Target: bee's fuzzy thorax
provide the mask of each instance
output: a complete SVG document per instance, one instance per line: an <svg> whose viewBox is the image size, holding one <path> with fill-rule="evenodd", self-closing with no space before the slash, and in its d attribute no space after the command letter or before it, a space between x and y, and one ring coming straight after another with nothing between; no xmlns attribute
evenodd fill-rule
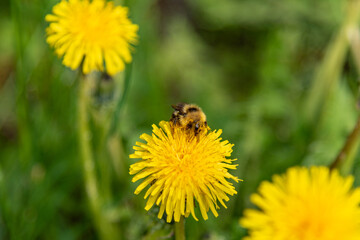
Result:
<svg viewBox="0 0 360 240"><path fill-rule="evenodd" d="M196 135L199 132L203 129L207 129L207 125L206 116L200 107L194 104L180 103L179 104L173 105L172 106L174 110L170 119L170 122L174 123L173 124L173 126L178 127L185 128L189 130L194 131Z"/></svg>

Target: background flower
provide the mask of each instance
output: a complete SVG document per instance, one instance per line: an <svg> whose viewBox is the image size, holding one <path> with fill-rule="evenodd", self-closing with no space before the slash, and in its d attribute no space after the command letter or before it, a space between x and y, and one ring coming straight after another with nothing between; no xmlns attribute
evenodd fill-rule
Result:
<svg viewBox="0 0 360 240"><path fill-rule="evenodd" d="M63 0L53 7L53 14L46 15L46 21L50 22L47 32L47 41L55 50L59 57L64 56L63 64L73 69L78 68L83 60L83 73L86 74L94 70L105 71L112 76L125 68L124 62L128 63L132 60L130 52L130 43L136 43L138 26L132 23L128 18L128 9L120 6L114 6L114 2L107 2L103 0L73 0L69 1Z"/></svg>
<svg viewBox="0 0 360 240"><path fill-rule="evenodd" d="M261 184L259 188L259 193L251 195L251 200L260 210L250 209L245 210L244 216L239 222L245 227L249 229L249 237L243 238L250 240L330 240L342 239L343 240L353 240L360 239L360 188L352 189L352 185L354 180L353 176L343 177L339 175L338 171L334 171L330 172L328 168L324 167L311 167L310 169L303 167L294 167L287 170L286 174L282 175L274 175L272 183L266 181Z"/></svg>
<svg viewBox="0 0 360 240"><path fill-rule="evenodd" d="M149 210L155 203L161 207L158 216L161 219L165 211L167 215L167 221L170 222L174 215L174 219L177 223L182 215L187 217L191 213L193 217L197 220L194 209L194 199L198 202L202 216L205 220L208 219L207 213L210 209L215 216L219 216L216 210L218 207L217 200L226 208L224 201L229 201L227 194L232 195L236 194L235 187L226 180L231 179L237 182L240 180L228 172L228 169L236 169L236 165L231 164L233 160L225 158L230 157L233 145L226 141L220 141L221 130L208 132L204 131L195 136L182 128L171 128L169 122L162 122L159 123L160 128L153 124L153 136L144 134L139 137L148 143L136 142L135 153L130 155L131 158L141 158L142 160L130 166L130 174L135 175L132 180L134 182L140 179L145 178L143 182L135 189L135 194L139 194L145 187L150 186L145 195L148 200L145 209Z"/></svg>

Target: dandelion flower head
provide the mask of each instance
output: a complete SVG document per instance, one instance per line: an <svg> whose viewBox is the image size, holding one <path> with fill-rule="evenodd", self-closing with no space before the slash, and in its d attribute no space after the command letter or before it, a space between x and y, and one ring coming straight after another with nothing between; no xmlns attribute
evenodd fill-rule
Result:
<svg viewBox="0 0 360 240"><path fill-rule="evenodd" d="M132 23L128 18L128 9L120 6L114 6L113 1L107 2L104 0L63 0L54 6L52 14L48 14L45 18L50 24L47 30L47 41L50 46L54 47L56 54L60 57L64 56L63 60L63 64L73 69L77 68L82 64L82 70L85 75L93 70L106 72L111 76L124 69L125 63L129 63L132 59L130 51L131 44L136 43L138 26Z"/></svg>
<svg viewBox="0 0 360 240"><path fill-rule="evenodd" d="M135 175L132 180L134 182L140 179L144 179L140 185L135 189L135 194L138 194L148 186L144 199L148 198L145 208L147 211L155 204L159 206L158 218L162 218L165 211L167 222L175 221L178 222L182 216L188 217L191 213L194 219L198 220L195 214L195 199L198 204L202 216L205 220L209 218L207 212L211 210L214 216L218 216L217 210L219 207L218 202L226 208L225 201L229 200L228 195L233 195L237 193L232 183L228 182L229 178L238 183L239 179L228 172L229 169L236 169L236 165L231 163L236 159L227 159L231 154L233 145L227 141L223 141L220 137L222 131L204 131L200 132L196 135L183 128L174 128L171 122L161 121L160 128L154 124L152 135L143 134L139 137L147 142L136 142L136 146L134 146L135 153L130 155L131 158L138 158L143 159L130 166L130 174Z"/></svg>
<svg viewBox="0 0 360 240"><path fill-rule="evenodd" d="M272 182L263 182L260 186L257 194L251 195L251 200L260 210L250 209L245 210L244 217L240 220L240 224L249 229L249 236L243 239L250 240L339 240L356 240L360 239L360 188L352 189L354 179L352 176L344 177L340 176L337 170L331 171L326 167L314 167L309 169L304 167L294 167L287 170L286 174L282 175L275 175Z"/></svg>

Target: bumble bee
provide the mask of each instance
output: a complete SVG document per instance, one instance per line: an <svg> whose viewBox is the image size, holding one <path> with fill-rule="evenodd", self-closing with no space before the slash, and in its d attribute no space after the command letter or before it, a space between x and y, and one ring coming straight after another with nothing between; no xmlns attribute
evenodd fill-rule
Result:
<svg viewBox="0 0 360 240"><path fill-rule="evenodd" d="M207 129L207 125L206 116L201 109L201 108L194 104L180 103L171 106L174 110L170 119L170 121L175 125L173 126L184 128L188 130L191 130L195 132L195 135L201 131L202 128Z"/></svg>

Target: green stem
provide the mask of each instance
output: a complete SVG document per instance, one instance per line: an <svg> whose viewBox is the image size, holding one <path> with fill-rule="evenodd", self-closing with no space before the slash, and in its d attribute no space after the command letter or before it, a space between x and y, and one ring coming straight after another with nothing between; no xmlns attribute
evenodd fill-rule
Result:
<svg viewBox="0 0 360 240"><path fill-rule="evenodd" d="M338 32L328 46L323 60L316 74L308 96L305 103L305 116L309 122L315 122L320 118L325 107L324 107L330 94L336 86L338 82L349 45L349 41L348 36L350 31L357 27L360 14L360 0L347 0L347 7L344 20Z"/></svg>
<svg viewBox="0 0 360 240"><path fill-rule="evenodd" d="M126 98L127 97L130 84L132 69L132 62L126 66L125 71L121 75L116 83L117 87L115 100L116 102L116 106L113 113L109 128L107 130L106 141L107 139L107 148L110 154L110 157L116 174L120 181L125 181L128 175L128 171L124 157L124 152L123 145L121 141L120 127L119 121L122 108L124 106Z"/></svg>
<svg viewBox="0 0 360 240"><path fill-rule="evenodd" d="M331 169L338 168L342 174L345 175L349 174L352 168L354 162L355 156L358 150L360 141L360 116L359 116L356 124L353 130L349 136L343 147L338 155L334 161L330 166Z"/></svg>
<svg viewBox="0 0 360 240"><path fill-rule="evenodd" d="M16 81L16 105L17 123L19 131L20 147L21 151L19 151L21 162L26 165L31 161L32 155L32 149L31 128L29 125L29 107L26 95L27 81L27 77L26 73L28 72L24 63L24 54L25 48L23 36L23 30L20 9L21 3L17 0L13 0L15 1L11 1L11 7L12 19L14 23L14 30L16 55L17 59L16 64L16 70L15 75Z"/></svg>
<svg viewBox="0 0 360 240"><path fill-rule="evenodd" d="M86 191L89 201L91 210L95 224L101 238L105 240L116 239L120 239L120 235L119 231L106 217L102 210L102 199L99 194L98 185L95 166L91 144L91 134L88 121L89 121L88 116L89 94L91 87L90 79L83 76L80 80L79 86L78 107L78 124L81 158L83 167L85 186Z"/></svg>
<svg viewBox="0 0 360 240"><path fill-rule="evenodd" d="M79 86L78 107L78 120L79 138L81 154L81 158L83 167L85 186L86 192L89 199L91 209L94 215L97 215L100 206L98 189L95 170L94 162L91 148L90 133L88 121L87 107L88 105L88 97L89 79L83 76L80 80Z"/></svg>
<svg viewBox="0 0 360 240"><path fill-rule="evenodd" d="M181 217L179 222L175 222L175 226L174 224L175 230L175 240L185 240L185 221L184 216L181 216Z"/></svg>

